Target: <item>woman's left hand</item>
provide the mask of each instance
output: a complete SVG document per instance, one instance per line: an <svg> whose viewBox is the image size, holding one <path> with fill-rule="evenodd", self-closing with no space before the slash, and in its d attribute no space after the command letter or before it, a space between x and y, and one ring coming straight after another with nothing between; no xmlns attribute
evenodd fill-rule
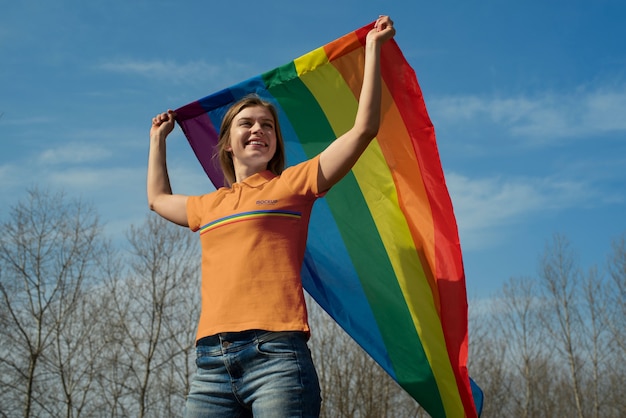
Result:
<svg viewBox="0 0 626 418"><path fill-rule="evenodd" d="M381 15L376 21L373 29L368 33L367 38L372 41L377 42L381 44L394 37L396 32L392 21L389 16L383 16Z"/></svg>

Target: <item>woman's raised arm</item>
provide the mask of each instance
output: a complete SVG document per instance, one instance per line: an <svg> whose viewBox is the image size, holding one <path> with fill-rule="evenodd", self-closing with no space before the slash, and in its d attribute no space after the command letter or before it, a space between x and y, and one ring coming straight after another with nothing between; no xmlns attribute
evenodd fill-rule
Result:
<svg viewBox="0 0 626 418"><path fill-rule="evenodd" d="M329 189L349 172L371 141L377 135L380 124L381 112L381 88L380 53L382 44L393 37L395 33L392 20L387 16L380 16L375 25L366 38L363 80L355 122L353 127L330 144L320 155L320 173L318 177L318 191L323 192Z"/></svg>
<svg viewBox="0 0 626 418"><path fill-rule="evenodd" d="M153 118L150 133L150 144L147 175L147 193L149 208L154 211L164 218L181 226L188 226L187 214L186 210L187 196L172 194L166 162L166 139L173 129L175 125L175 113L169 109L168 112L161 113Z"/></svg>

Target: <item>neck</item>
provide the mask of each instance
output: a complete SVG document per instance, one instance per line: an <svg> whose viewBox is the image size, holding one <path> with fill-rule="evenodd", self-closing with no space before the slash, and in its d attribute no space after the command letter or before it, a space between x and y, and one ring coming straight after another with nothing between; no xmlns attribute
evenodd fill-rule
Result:
<svg viewBox="0 0 626 418"><path fill-rule="evenodd" d="M267 170L267 164L256 166L244 166L240 165L240 166L235 165L235 178L238 183L253 175L263 171Z"/></svg>

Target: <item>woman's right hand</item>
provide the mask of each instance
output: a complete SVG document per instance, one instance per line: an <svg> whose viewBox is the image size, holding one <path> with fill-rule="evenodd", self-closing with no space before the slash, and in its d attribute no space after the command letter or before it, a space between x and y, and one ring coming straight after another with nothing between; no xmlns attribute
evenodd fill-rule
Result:
<svg viewBox="0 0 626 418"><path fill-rule="evenodd" d="M150 137L157 135L165 137L171 133L174 128L175 124L176 113L172 110L168 110L167 112L164 112L157 115L152 119L152 125L150 131Z"/></svg>

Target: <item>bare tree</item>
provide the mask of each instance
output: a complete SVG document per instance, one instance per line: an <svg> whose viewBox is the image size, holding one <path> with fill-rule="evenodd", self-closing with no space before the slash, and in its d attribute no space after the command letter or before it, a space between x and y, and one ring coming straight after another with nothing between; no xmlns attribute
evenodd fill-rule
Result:
<svg viewBox="0 0 626 418"><path fill-rule="evenodd" d="M610 333L611 337L610 367L607 373L611 382L603 390L609 397L608 404L612 405L615 416L626 416L626 398L624 394L624 376L626 376L626 367L623 360L626 356L626 232L612 242L612 253L609 258L609 279L605 298L607 307L603 324Z"/></svg>
<svg viewBox="0 0 626 418"><path fill-rule="evenodd" d="M468 368L470 375L479 385L484 394L485 402L483 408L483 417L494 417L500 414L506 415L509 408L511 388L511 373L505 358L507 351L507 345L504 340L495 333L497 317L494 306L477 301L469 302L469 345Z"/></svg>
<svg viewBox="0 0 626 418"><path fill-rule="evenodd" d="M108 288L111 296L110 343L116 347L108 353L111 367L115 367L111 380L123 378L123 382L117 381L113 387L116 392L109 394L119 412L139 417L174 416L182 414L185 397L189 386L190 372L189 364L194 348L196 327L199 314L199 288L200 258L197 238L187 230L174 225L155 215L150 215L143 225L131 228L128 237L131 248L131 254L128 259L128 271L108 282Z"/></svg>
<svg viewBox="0 0 626 418"><path fill-rule="evenodd" d="M307 297L311 321L312 335L310 345L320 380L323 398L321 416L326 417L343 417L347 418L360 417L382 418L389 417L428 417L423 409L344 331L311 299Z"/></svg>
<svg viewBox="0 0 626 418"><path fill-rule="evenodd" d="M556 235L553 242L544 252L539 279L510 280L490 303L470 303L470 359L469 369L484 391L486 400L482 417L501 416L543 416L547 417L576 416L609 418L626 416L622 382L626 373L623 348L617 341L625 325L624 310L625 293L620 293L620 283L626 271L626 253L623 241L616 241L610 267L612 279L608 281L596 267L591 267L585 275L577 265L577 258L564 237Z"/></svg>
<svg viewBox="0 0 626 418"><path fill-rule="evenodd" d="M200 305L199 287L200 255L196 236L151 214L141 226L128 229L129 251L121 252L103 239L96 212L87 204L35 189L12 209L6 221L0 225L0 409L0 417L30 416L101 417L181 417L194 363L194 341ZM566 238L557 235L542 256L539 278L510 279L494 299L479 310L470 302L470 373L486 394L482 417L523 416L612 418L626 416L623 386L626 365L626 234L614 241L607 274L592 266L584 275ZM427 417L425 411L401 388L309 297L308 301L312 330L310 345L323 389L322 417Z"/></svg>
<svg viewBox="0 0 626 418"><path fill-rule="evenodd" d="M576 415L580 418L584 417L581 382L582 378L581 374L584 356L580 355L581 342L579 338L582 321L579 305L580 272L574 254L569 245L569 241L563 236L557 234L553 238L552 244L546 250L542 260L540 278L545 290L546 309L544 310L543 322L555 343L555 347L565 360L568 369Z"/></svg>
<svg viewBox="0 0 626 418"><path fill-rule="evenodd" d="M610 334L609 329L606 325L607 312L610 308L608 302L611 297L611 292L606 282L595 267L590 269L581 284L585 311L584 330L584 345L586 349L589 367L588 373L589 375L586 393L587 403L590 407L589 415L594 418L611 416L610 412L606 409L608 389L608 381L607 377L611 375L612 363L611 359Z"/></svg>
<svg viewBox="0 0 626 418"><path fill-rule="evenodd" d="M96 385L99 372L99 363L98 359L104 347L102 343L102 334L106 329L101 318L103 313L99 308L99 302L94 294L85 294L79 301L72 313L71 318L64 327L55 331L54 342L45 358L44 365L45 372L58 376L58 384L50 385L46 388L51 403L58 405L58 409L53 416L78 417L82 416L93 417L102 405L98 400L94 389Z"/></svg>
<svg viewBox="0 0 626 418"><path fill-rule="evenodd" d="M535 282L529 278L519 279L512 278L503 286L501 297L496 300L497 324L495 328L505 341L508 361L516 367L518 376L521 380L521 390L512 390L509 396L517 402L517 409L513 415L520 417L534 417L540 415L541 408L537 405L538 397L538 376L545 367L545 359L551 355L551 348L545 346L545 336L540 320L540 312L542 307L535 289Z"/></svg>
<svg viewBox="0 0 626 418"><path fill-rule="evenodd" d="M67 202L62 193L52 194L35 189L30 191L26 200L17 204L11 211L10 219L2 225L0 236L0 295L3 300L0 330L5 351L0 364L5 381L13 391L12 396L20 398L23 416L39 415L43 413L57 415L56 405L47 398L49 392L42 390L59 382L63 385L62 401L66 406L66 416L72 416L78 403L76 387L70 380L74 377L70 365L80 336L71 334L74 314L80 307L86 283L95 279L94 270L101 232L97 216L93 208L78 201ZM41 369L45 364L48 370Z"/></svg>
<svg viewBox="0 0 626 418"><path fill-rule="evenodd" d="M613 251L609 261L610 282L609 303L610 310L608 311L607 324L613 335L616 346L622 353L622 358L626 358L626 234L623 234L620 238L613 241L612 246Z"/></svg>

